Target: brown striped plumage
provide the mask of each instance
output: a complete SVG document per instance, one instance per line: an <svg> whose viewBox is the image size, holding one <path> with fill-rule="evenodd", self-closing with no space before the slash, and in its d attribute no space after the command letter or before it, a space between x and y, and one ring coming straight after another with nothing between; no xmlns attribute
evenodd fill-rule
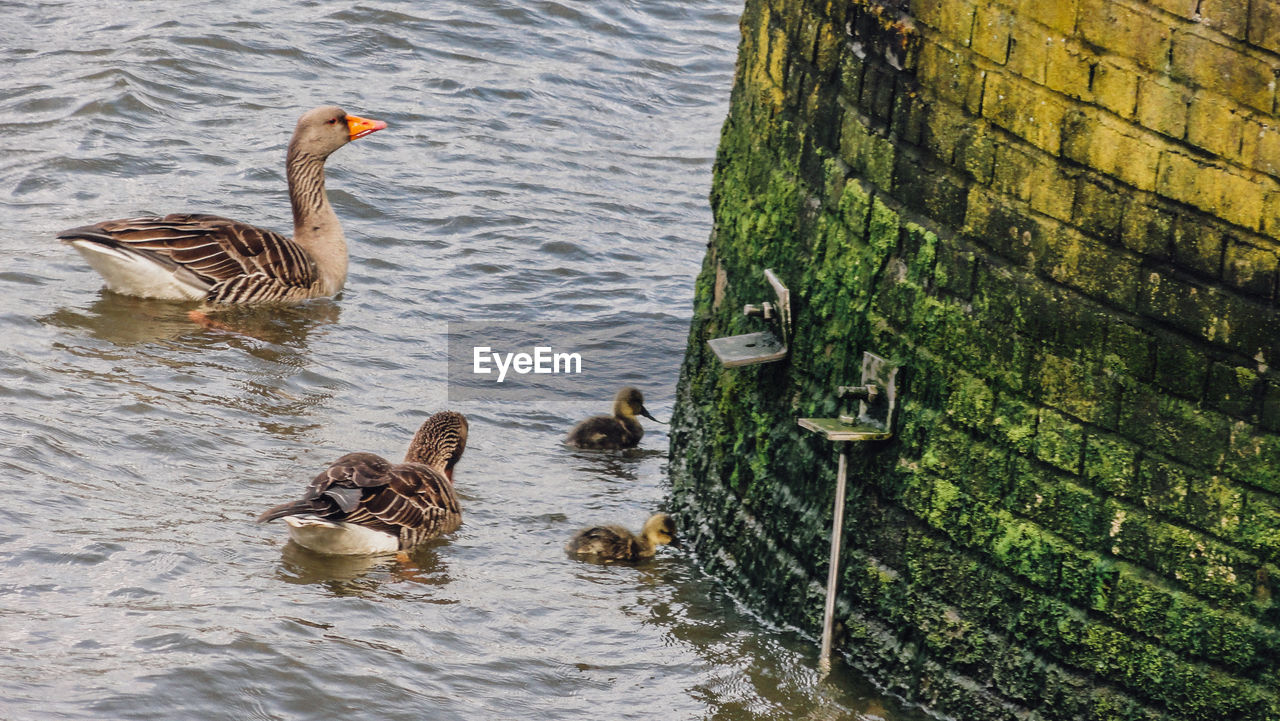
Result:
<svg viewBox="0 0 1280 721"><path fill-rule="evenodd" d="M461 413L445 411L433 415L424 422L411 443L404 463L392 464L377 454L356 452L342 456L312 480L301 499L269 509L259 516L258 523L289 517L299 517L326 522L330 525L348 524L397 537L399 549L407 549L443 534L456 530L461 524L461 511L452 483L453 469L465 450L469 424Z"/></svg>
<svg viewBox="0 0 1280 721"><path fill-rule="evenodd" d="M657 513L648 518L639 535L632 534L628 529L617 525L595 526L578 531L566 546L566 551L574 555L594 557L603 561L635 561L655 555L657 546L672 543L675 535L674 521L666 513Z"/></svg>
<svg viewBox="0 0 1280 721"><path fill-rule="evenodd" d="M348 115L338 107L328 106L311 110L300 118L288 148L286 165L294 223L294 238L216 215L182 214L112 220L62 231L57 237L72 244L101 272L112 290L132 295L179 299L200 299L212 304L243 304L296 301L335 294L346 281L347 253L340 224L325 194L324 163L328 156L351 140L385 127L385 123Z"/></svg>

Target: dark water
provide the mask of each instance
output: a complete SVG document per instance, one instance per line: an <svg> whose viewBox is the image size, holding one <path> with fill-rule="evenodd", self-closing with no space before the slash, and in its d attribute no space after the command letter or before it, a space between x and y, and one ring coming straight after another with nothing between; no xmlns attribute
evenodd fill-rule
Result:
<svg viewBox="0 0 1280 721"><path fill-rule="evenodd" d="M666 497L664 431L652 423L639 452L623 456L569 452L558 441L574 420L609 406L596 388L560 391L554 398L454 402L472 420L472 442L456 477L466 511L463 529L402 563L391 559L325 560L285 544L283 528L252 523L259 510L293 496L318 469L344 451L369 449L397 459L423 416L447 405L444 333L449 320L594 321L635 328L620 345L657 416L669 417L678 359L660 340L682 335L710 221L705 195L732 76L739 5L734 1L269 3L137 0L130 2L0 2L0 472L5 510L0 528L0 718L197 719L911 718L844 668L820 679L813 640L762 623L734 605L680 548L639 567L603 567L565 559L561 545L577 526L609 519L636 525ZM236 334L202 330L185 320L189 306L110 295L74 252L51 239L60 228L143 212L207 211L288 231L282 148L298 114L327 101L391 126L340 151L329 163L329 189L352 248L347 290L338 298L283 311L235 313Z"/></svg>

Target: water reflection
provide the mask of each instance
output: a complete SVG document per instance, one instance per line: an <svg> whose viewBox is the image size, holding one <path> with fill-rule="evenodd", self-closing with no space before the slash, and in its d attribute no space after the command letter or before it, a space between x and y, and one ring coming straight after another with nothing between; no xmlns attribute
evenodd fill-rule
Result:
<svg viewBox="0 0 1280 721"><path fill-rule="evenodd" d="M667 457L664 450L635 448L616 450L578 449L573 448L570 453L575 462L573 469L575 473L587 474L612 481L634 481L638 479L637 472L646 461L663 460Z"/></svg>
<svg viewBox="0 0 1280 721"><path fill-rule="evenodd" d="M648 613L648 622L664 629L671 643L695 651L711 668L708 679L689 692L707 701L710 711L708 718L730 720L789 718L817 721L922 721L933 718L922 711L883 694L840 658L833 659L830 673L819 672L817 641L792 630L768 626L742 607L699 569L690 555L676 550L671 555L638 569L636 613ZM761 666L751 660L770 657L777 662ZM748 617L758 626L749 632Z"/></svg>
<svg viewBox="0 0 1280 721"><path fill-rule="evenodd" d="M200 350L220 342L234 342L236 338L251 339L300 352L307 347L309 336L318 329L338 322L342 307L331 299L323 298L286 306L235 306L208 311L207 315L219 325L215 328L205 328L193 321L189 314L199 307L199 303L138 298L122 295L103 289L98 299L84 309L63 307L38 319L44 324L75 331L120 347L176 340Z"/></svg>
<svg viewBox="0 0 1280 721"><path fill-rule="evenodd" d="M38 319L44 324L83 333L93 338L107 341L119 347L168 340L197 341L202 332L186 315L188 311L196 307L196 303L135 298L103 290L98 299L85 308L61 308Z"/></svg>
<svg viewBox="0 0 1280 721"><path fill-rule="evenodd" d="M385 592L383 587L391 584L409 583L425 586L445 586L451 581L446 564L436 550L441 542L424 545L406 554L351 556L337 556L316 553L289 540L282 549L280 564L275 575L277 579L294 585L316 585L339 597L382 595L396 595Z"/></svg>
<svg viewBox="0 0 1280 721"><path fill-rule="evenodd" d="M84 307L63 307L36 319L41 325L62 330L50 340L50 347L61 354L40 371L61 378L60 386L74 388L80 401L94 401L114 412L160 421L163 429L174 428L162 420L184 418L191 411L205 416L213 409L232 411L239 420L250 420L274 437L295 439L316 426L306 419L347 383L323 369L314 370L310 358L310 344L322 338L339 320L342 308L333 300L321 299L290 306L228 308L209 312L227 330L204 328L187 317L199 304L135 298L103 291L98 299Z"/></svg>

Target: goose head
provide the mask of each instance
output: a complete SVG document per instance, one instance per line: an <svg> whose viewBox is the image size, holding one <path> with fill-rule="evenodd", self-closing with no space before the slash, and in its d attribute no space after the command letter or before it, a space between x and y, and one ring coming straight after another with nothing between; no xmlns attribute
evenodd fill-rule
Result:
<svg viewBox="0 0 1280 721"><path fill-rule="evenodd" d="M658 513L651 516L645 523L640 534L654 547L673 543L676 531L674 521L668 514Z"/></svg>
<svg viewBox="0 0 1280 721"><path fill-rule="evenodd" d="M348 114L338 106L322 106L304 113L299 119L290 144L290 153L306 154L324 158L351 141L387 127L385 122Z"/></svg>
<svg viewBox="0 0 1280 721"><path fill-rule="evenodd" d="M413 439L405 458L406 462L414 462L424 464L443 472L452 484L454 467L461 458L466 447L469 425L464 415L451 411L443 411L432 415L423 423Z"/></svg>
<svg viewBox="0 0 1280 721"><path fill-rule="evenodd" d="M631 418L640 415L656 422L663 423L652 416L644 406L644 400L642 392L637 388L628 386L620 390L615 397L613 412L614 416L620 418Z"/></svg>

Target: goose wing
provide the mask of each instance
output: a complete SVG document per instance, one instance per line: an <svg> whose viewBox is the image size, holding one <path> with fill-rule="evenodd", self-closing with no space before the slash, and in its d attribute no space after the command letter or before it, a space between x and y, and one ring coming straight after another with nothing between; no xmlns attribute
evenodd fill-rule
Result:
<svg viewBox="0 0 1280 721"><path fill-rule="evenodd" d="M392 464L376 454L352 452L338 459L312 481L301 500L280 505L264 512L257 520L264 522L290 515L311 514L330 520L351 523L402 536L406 533L421 541L454 530L461 524L460 508L452 485L443 473L423 464L414 463Z"/></svg>
<svg viewBox="0 0 1280 721"><path fill-rule="evenodd" d="M617 526L597 526L580 530L565 547L572 553L587 555L597 555L610 558L627 559L634 557L638 552L635 541L629 532Z"/></svg>
<svg viewBox="0 0 1280 721"><path fill-rule="evenodd" d="M621 447L622 441L626 434L626 428L622 423L612 416L594 416L578 423L570 432L566 440L569 444L580 448L597 449L613 449Z"/></svg>
<svg viewBox="0 0 1280 721"><path fill-rule="evenodd" d="M367 489L377 489L385 485L392 465L382 457L371 453L352 453L343 456L331 464L311 481L301 499L276 506L262 513L257 520L262 523L288 516L309 514L336 521L346 520L348 514L358 509Z"/></svg>
<svg viewBox="0 0 1280 721"><path fill-rule="evenodd" d="M210 289L208 299L212 302L247 302L278 299L316 284L319 275L313 259L300 245L278 233L219 216L203 214L171 214L166 216L144 217L115 220L69 229L58 234L59 240L95 242L116 251L147 259L176 273L188 274Z"/></svg>
<svg viewBox="0 0 1280 721"><path fill-rule="evenodd" d="M398 529L401 539L412 538L414 543L456 530L461 522L461 512L453 487L443 473L429 466L417 463L404 463L391 466L386 475L386 483L375 489L367 489L357 508L346 515L346 521L368 526Z"/></svg>

